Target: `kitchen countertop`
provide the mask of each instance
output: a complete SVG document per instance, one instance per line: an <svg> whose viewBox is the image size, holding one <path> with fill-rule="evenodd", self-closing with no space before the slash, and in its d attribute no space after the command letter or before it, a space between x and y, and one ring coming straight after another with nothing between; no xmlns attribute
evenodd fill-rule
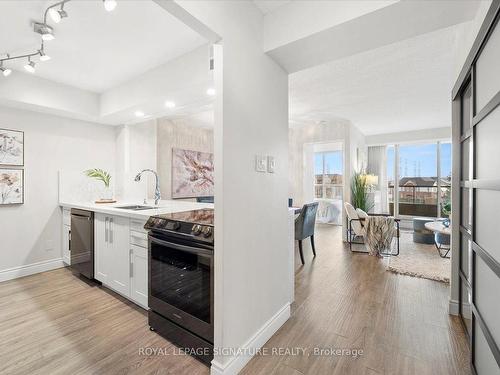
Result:
<svg viewBox="0 0 500 375"><path fill-rule="evenodd" d="M173 200L161 200L157 208L146 210L131 210L116 208L121 206L136 205L144 205L144 202L130 201L123 200L113 203L98 204L91 202L59 202L59 206L66 208L74 208L113 215L145 220L151 216L199 209L210 208L214 208L214 204L210 203L200 203L187 201ZM154 201L148 201L147 206L154 206Z"/></svg>

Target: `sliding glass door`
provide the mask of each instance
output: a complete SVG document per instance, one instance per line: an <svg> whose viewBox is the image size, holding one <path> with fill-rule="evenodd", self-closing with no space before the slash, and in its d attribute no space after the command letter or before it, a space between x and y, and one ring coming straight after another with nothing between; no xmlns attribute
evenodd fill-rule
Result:
<svg viewBox="0 0 500 375"><path fill-rule="evenodd" d="M441 142L391 145L387 147L387 173L389 213L398 217L435 217L448 216L450 207L451 165L451 142Z"/></svg>

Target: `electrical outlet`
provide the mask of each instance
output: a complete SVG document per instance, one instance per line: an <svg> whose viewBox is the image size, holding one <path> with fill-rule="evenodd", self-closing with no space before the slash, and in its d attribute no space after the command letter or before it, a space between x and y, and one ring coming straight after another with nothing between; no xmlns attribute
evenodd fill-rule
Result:
<svg viewBox="0 0 500 375"><path fill-rule="evenodd" d="M274 156L267 156L267 172L270 173L274 173L275 171L275 160Z"/></svg>
<svg viewBox="0 0 500 375"><path fill-rule="evenodd" d="M258 172L263 172L265 173L267 169L267 160L266 156L258 155L256 155L255 160L255 170Z"/></svg>

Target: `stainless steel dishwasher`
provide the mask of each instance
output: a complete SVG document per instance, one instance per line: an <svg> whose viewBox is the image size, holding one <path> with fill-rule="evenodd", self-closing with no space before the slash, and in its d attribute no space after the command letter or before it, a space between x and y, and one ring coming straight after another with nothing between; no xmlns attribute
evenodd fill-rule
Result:
<svg viewBox="0 0 500 375"><path fill-rule="evenodd" d="M71 268L87 278L92 279L94 278L94 213L90 211L75 209L71 209L71 225L70 246Z"/></svg>

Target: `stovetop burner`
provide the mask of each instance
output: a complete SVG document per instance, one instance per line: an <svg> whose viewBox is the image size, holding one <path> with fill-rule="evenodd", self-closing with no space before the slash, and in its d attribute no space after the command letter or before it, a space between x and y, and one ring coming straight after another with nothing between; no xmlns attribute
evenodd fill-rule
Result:
<svg viewBox="0 0 500 375"><path fill-rule="evenodd" d="M143 228L150 231L153 235L158 234L165 236L179 236L189 240L200 241L204 243L213 245L214 239L214 209L201 209L196 210L172 213L151 216Z"/></svg>

